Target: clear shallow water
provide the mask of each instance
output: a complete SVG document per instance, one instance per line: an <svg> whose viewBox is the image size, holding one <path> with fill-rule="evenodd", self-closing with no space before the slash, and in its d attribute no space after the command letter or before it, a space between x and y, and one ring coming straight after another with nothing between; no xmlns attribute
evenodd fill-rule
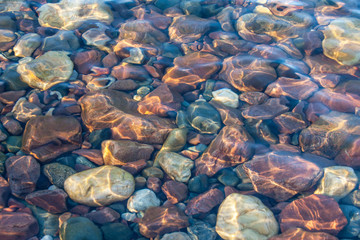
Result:
<svg viewBox="0 0 360 240"><path fill-rule="evenodd" d="M355 1L216 0L200 1L173 0L139 1L0 1L0 52L1 164L0 239L27 239L47 235L64 240L77 239L140 239L144 238L173 239L357 239L360 233L358 183L360 128L360 86L359 82L360 36L359 3ZM23 222L21 230L14 229L20 218Z"/></svg>

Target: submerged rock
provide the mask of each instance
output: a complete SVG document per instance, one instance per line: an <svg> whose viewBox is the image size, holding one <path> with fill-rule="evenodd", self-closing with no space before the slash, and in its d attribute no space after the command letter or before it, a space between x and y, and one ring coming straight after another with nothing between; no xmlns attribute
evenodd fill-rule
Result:
<svg viewBox="0 0 360 240"><path fill-rule="evenodd" d="M37 47L38 48L41 44L42 40L40 35L36 33L28 33L24 35L17 41L17 42L13 49L14 51L15 56L20 57L30 57Z"/></svg>
<svg viewBox="0 0 360 240"><path fill-rule="evenodd" d="M87 218L83 217L75 217L69 219L62 224L60 228L59 237L60 235L60 240L75 240L79 239L98 240L102 240L102 234L100 230L92 221Z"/></svg>

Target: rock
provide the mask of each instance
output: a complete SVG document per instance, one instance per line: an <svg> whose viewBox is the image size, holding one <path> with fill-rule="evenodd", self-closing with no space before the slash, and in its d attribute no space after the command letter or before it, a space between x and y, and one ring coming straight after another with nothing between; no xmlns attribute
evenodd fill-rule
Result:
<svg viewBox="0 0 360 240"><path fill-rule="evenodd" d="M123 62L119 65L113 67L111 74L114 77L118 80L123 80L132 79L138 81L145 81L150 79L150 78L149 74L144 67L139 65L135 65Z"/></svg>
<svg viewBox="0 0 360 240"><path fill-rule="evenodd" d="M27 195L25 199L28 203L44 209L49 212L54 214L58 213L62 213L66 211L67 211L66 201L67 197L67 195L63 190L59 189L54 189L56 190L41 190L33 192Z"/></svg>
<svg viewBox="0 0 360 240"><path fill-rule="evenodd" d="M29 204L25 202L27 207L30 208L39 225L39 235L48 235L55 236L58 234L59 226L59 215L57 214L52 214L42 209L37 207L34 205Z"/></svg>
<svg viewBox="0 0 360 240"><path fill-rule="evenodd" d="M102 231L104 236L104 240L129 240L133 239L133 235L134 235L133 231L126 225L121 223L111 223L109 224L103 225L101 228Z"/></svg>
<svg viewBox="0 0 360 240"><path fill-rule="evenodd" d="M142 172L142 175L147 178L151 177L155 177L161 179L164 177L164 174L162 170L156 167L147 167L149 168L145 168Z"/></svg>
<svg viewBox="0 0 360 240"><path fill-rule="evenodd" d="M74 154L80 155L80 156L84 157L94 163L98 165L104 165L104 161L102 155L101 150L95 149L79 149L72 152Z"/></svg>
<svg viewBox="0 0 360 240"><path fill-rule="evenodd" d="M95 223L100 225L104 225L104 224L116 221L120 218L120 214L116 211L108 207L104 207L94 212L94 211L85 214L84 217L88 218L89 219Z"/></svg>
<svg viewBox="0 0 360 240"><path fill-rule="evenodd" d="M76 118L68 116L38 116L30 119L26 124L23 136L22 145L22 151L29 153L41 162L45 162L49 160L57 157L66 152L79 148L82 142L82 138L81 133L82 129L80 124Z"/></svg>
<svg viewBox="0 0 360 240"><path fill-rule="evenodd" d="M273 119L274 122L277 126L280 132L284 134L291 134L303 129L307 127L306 121L303 118L301 114L292 112L287 112L278 116Z"/></svg>
<svg viewBox="0 0 360 240"><path fill-rule="evenodd" d="M127 205L127 209L131 212L137 212L144 211L149 208L152 207L156 207L160 206L160 201L156 196L154 192L148 189L143 189L136 191L128 200Z"/></svg>
<svg viewBox="0 0 360 240"><path fill-rule="evenodd" d="M174 17L172 23L169 28L169 34L171 42L180 43L189 43L194 41L198 39L212 28L218 25L213 21L209 20L200 18L193 15L188 15L186 16L182 16Z"/></svg>
<svg viewBox="0 0 360 240"><path fill-rule="evenodd" d="M102 234L100 230L93 222L88 219L84 217L75 217L69 219L62 224L59 232L60 240L76 240L80 239L95 240L101 240L103 239Z"/></svg>
<svg viewBox="0 0 360 240"><path fill-rule="evenodd" d="M190 192L201 193L205 192L208 188L208 179L207 175L203 174L200 174L190 179L188 183L188 187Z"/></svg>
<svg viewBox="0 0 360 240"><path fill-rule="evenodd" d="M36 184L40 176L40 166L38 162L31 156L12 156L7 159L5 163L7 174L7 176L11 191L13 195L18 197L23 198L28 194L32 192L36 189Z"/></svg>
<svg viewBox="0 0 360 240"><path fill-rule="evenodd" d="M336 201L332 198L327 196L314 194L300 199L295 200L286 206L281 212L279 216L279 221L282 232L284 232L292 228L301 228L308 231L317 232L323 232L331 234L336 235L347 225L347 221L339 206Z"/></svg>
<svg viewBox="0 0 360 240"><path fill-rule="evenodd" d="M124 59L123 58L123 62L125 62L135 64L140 64L144 63L146 57L144 53L141 48L131 48L129 51L130 56Z"/></svg>
<svg viewBox="0 0 360 240"><path fill-rule="evenodd" d="M91 20L96 20L110 24L113 20L112 13L109 6L105 2L99 1L93 1L90 3L84 0L77 1L63 0L58 3L48 3L43 5L37 9L39 16L38 20L41 26L45 27L49 27L67 30L72 30L80 27L83 22Z"/></svg>
<svg viewBox="0 0 360 240"><path fill-rule="evenodd" d="M248 106L250 107L245 108L242 113L243 117L247 119L253 119L262 120L271 119L279 115L288 111L289 109L288 107L282 104L279 98L270 98L264 103L260 105Z"/></svg>
<svg viewBox="0 0 360 240"><path fill-rule="evenodd" d="M70 176L65 181L64 188L70 198L76 202L90 206L101 206L108 205L115 202L124 200L130 197L135 188L135 182L132 175L124 170L114 166L103 166L83 171Z"/></svg>
<svg viewBox="0 0 360 240"><path fill-rule="evenodd" d="M150 116L140 115L132 106L136 105L129 95L119 91L109 90L100 90L100 91L88 93L81 98L79 100L82 110L82 119L84 123L89 129L91 131L98 129L111 128L113 140L125 139L137 141L145 143L162 143L165 141L167 134L175 127L170 119L160 118L156 116Z"/></svg>
<svg viewBox="0 0 360 240"><path fill-rule="evenodd" d="M360 233L360 209L356 207L348 205L340 205L340 207L342 211L347 219L348 223L345 227L338 235L341 238L356 238Z"/></svg>
<svg viewBox="0 0 360 240"><path fill-rule="evenodd" d="M106 129L93 130L89 135L89 139L87 140L91 143L92 147L97 149L101 148L102 141L106 140L111 139L111 130L108 128L104 128Z"/></svg>
<svg viewBox="0 0 360 240"><path fill-rule="evenodd" d="M85 41L86 45L90 46L94 46L101 50L106 51L108 52L109 50L107 46L106 47L107 43L111 40L111 38L107 36L105 32L107 28L107 27L101 24L98 24L99 27L97 28L92 28L88 30L82 34L82 37Z"/></svg>
<svg viewBox="0 0 360 240"><path fill-rule="evenodd" d="M162 191L166 196L168 200L171 204L176 204L186 199L188 194L188 186L183 183L175 181L168 181L164 183L161 188Z"/></svg>
<svg viewBox="0 0 360 240"><path fill-rule="evenodd" d="M23 35L17 42L13 49L14 51L15 56L20 57L30 57L35 50L41 45L42 41L41 37L39 34L35 33L28 33L24 35Z"/></svg>
<svg viewBox="0 0 360 240"><path fill-rule="evenodd" d="M0 177L0 210L1 210L7 206L7 203L9 199L11 192L11 190L8 182L1 176Z"/></svg>
<svg viewBox="0 0 360 240"><path fill-rule="evenodd" d="M218 111L221 117L223 124L228 126L235 125L244 125L243 121L242 123L242 119L241 110L239 109L235 109L231 107L226 106L221 103L216 101L213 98L209 103Z"/></svg>
<svg viewBox="0 0 360 240"><path fill-rule="evenodd" d="M218 236L214 228L208 223L202 221L196 220L191 223L191 224L192 225L187 228L187 231L191 238L194 239L198 240L202 239L215 240Z"/></svg>
<svg viewBox="0 0 360 240"><path fill-rule="evenodd" d="M220 132L201 156L195 160L196 172L197 175L201 174L205 174L211 177L216 173L223 168L231 167L237 165L250 159L253 154L253 139L242 126L225 126Z"/></svg>
<svg viewBox="0 0 360 240"><path fill-rule="evenodd" d="M42 47L42 51L46 52L47 51L73 51L79 48L80 46L79 41L77 37L73 31L66 31L60 30L62 31L59 31L54 35L45 38Z"/></svg>
<svg viewBox="0 0 360 240"><path fill-rule="evenodd" d="M175 206L172 205L167 207L161 206L163 207L152 207L146 210L144 217L141 220L139 224L140 232L144 237L153 238L158 235L162 235L166 233L174 232L184 228L188 227L189 225L188 219L184 213Z"/></svg>
<svg viewBox="0 0 360 240"><path fill-rule="evenodd" d="M217 177L218 181L224 185L227 186L232 186L234 187L239 183L240 179L238 178L236 173L232 169L228 169L226 168L219 171L219 175Z"/></svg>
<svg viewBox="0 0 360 240"><path fill-rule="evenodd" d="M188 182L191 176L191 169L192 169L194 165L193 161L176 153L172 152L163 152L158 155L158 160L161 167L172 179L181 182Z"/></svg>
<svg viewBox="0 0 360 240"><path fill-rule="evenodd" d="M191 240L191 239L186 233L180 232L172 232L174 233L169 233L164 235L161 239L162 240L174 240L172 239L181 240Z"/></svg>
<svg viewBox="0 0 360 240"><path fill-rule="evenodd" d="M102 152L105 165L124 165L128 163L140 160L144 160L146 161L150 159L151 155L154 150L154 147L150 145L137 143L137 142L126 140L106 140L101 143L102 148Z"/></svg>
<svg viewBox="0 0 360 240"><path fill-rule="evenodd" d="M72 168L68 166L58 163L50 163L44 165L42 170L44 175L48 178L51 183L56 186L63 189L64 187L64 183L67 178L76 173L76 171Z"/></svg>
<svg viewBox="0 0 360 240"><path fill-rule="evenodd" d="M8 50L14 46L16 42L17 38L17 37L14 32L10 30L0 29L0 51L4 51L4 52Z"/></svg>
<svg viewBox="0 0 360 240"><path fill-rule="evenodd" d="M21 145L22 137L20 136L9 136L5 141L5 146L8 152L12 153L16 153L21 150Z"/></svg>
<svg viewBox="0 0 360 240"><path fill-rule="evenodd" d="M25 61L20 62L17 68L17 72L21 75L21 80L30 86L30 87L35 88L42 90L46 90L55 85L59 83L68 81L73 72L74 64L65 52L59 51L49 51L39 57L35 59L29 59Z"/></svg>
<svg viewBox="0 0 360 240"><path fill-rule="evenodd" d="M189 105L188 109L187 107L187 119L191 126L203 134L213 134L218 132L218 131L221 127L221 117L218 111L211 105L205 101L201 100L199 100Z"/></svg>
<svg viewBox="0 0 360 240"><path fill-rule="evenodd" d="M317 188L313 194L320 194L328 196L338 200L344 197L352 191L355 187L357 185L358 179L353 169L349 167L339 166L328 167L324 168L324 175L321 180Z"/></svg>
<svg viewBox="0 0 360 240"><path fill-rule="evenodd" d="M102 56L100 52L96 50L89 50L87 51L82 51L78 52L73 55L73 60L74 66L77 71L82 74L89 74L92 67L101 65L101 58Z"/></svg>
<svg viewBox="0 0 360 240"><path fill-rule="evenodd" d="M337 240L339 239L327 233L321 232L309 232L304 230L300 228L292 228L294 229L290 229L279 235L269 238L269 240L290 240L288 239L295 240L301 240L305 239L310 240Z"/></svg>
<svg viewBox="0 0 360 240"><path fill-rule="evenodd" d="M224 59L222 70L219 74L219 78L231 84L235 88L242 92L253 91L263 91L269 83L273 82L277 77L275 69L271 66L271 62L269 60L253 57L255 56L243 56L234 56Z"/></svg>
<svg viewBox="0 0 360 240"><path fill-rule="evenodd" d="M155 6L163 10L164 10L171 7L176 5L176 4L180 3L180 0L156 0L154 3Z"/></svg>
<svg viewBox="0 0 360 240"><path fill-rule="evenodd" d="M220 206L218 212L216 226L216 231L224 240L237 239L267 239L277 234L279 227L273 214L259 199L253 196L244 195L237 193L233 193L226 197Z"/></svg>
<svg viewBox="0 0 360 240"><path fill-rule="evenodd" d="M16 103L14 107L13 108L12 112L14 116L14 118L21 122L25 123L32 118L38 116L42 115L42 111L41 108L36 105L36 104L28 102L26 99L27 98L20 98Z"/></svg>
<svg viewBox="0 0 360 240"><path fill-rule="evenodd" d="M37 235L39 231L39 227L38 223L34 217L30 214L25 212L6 212L4 211L0 213L0 238L3 240L25 240Z"/></svg>
<svg viewBox="0 0 360 240"><path fill-rule="evenodd" d="M360 48L360 39L359 35L360 31L360 23L359 19L355 18L347 17L341 17L332 21L324 30L324 39L322 43L323 50L325 55L330 58L335 60L339 63L345 65L356 65L360 63L360 57L357 53Z"/></svg>
<svg viewBox="0 0 360 240"><path fill-rule="evenodd" d="M257 155L250 161L245 163L243 167L246 173L249 177L253 185L256 192L274 199L279 202L285 201L298 193L308 190L316 184L323 174L322 169L307 159L307 158L295 153L282 151L280 152L271 152L264 155ZM273 170L268 172L269 167Z"/></svg>
<svg viewBox="0 0 360 240"><path fill-rule="evenodd" d="M214 55L208 53L200 52L193 52L195 53L190 53L183 56L176 57L174 60L174 67L168 68L162 80L164 82L172 89L180 93L190 91L196 89L199 84L206 81L208 79L220 69L221 65L221 60Z"/></svg>
<svg viewBox="0 0 360 240"><path fill-rule="evenodd" d="M186 144L186 142L188 130L187 128L175 128L169 133L163 145L160 150L160 152L164 151L171 152L177 152L183 149L183 148ZM155 158L155 162L154 165L156 163L156 159Z"/></svg>
<svg viewBox="0 0 360 240"><path fill-rule="evenodd" d="M226 106L233 108L237 108L239 105L239 99L238 95L229 89L228 88L224 88L212 92L212 94L214 98L214 100L220 102Z"/></svg>
<svg viewBox="0 0 360 240"><path fill-rule="evenodd" d="M206 213L210 212L213 208L220 204L224 199L224 194L219 190L215 188L216 189L212 189L193 198L189 201L186 207L185 213L188 215L195 215L201 213Z"/></svg>

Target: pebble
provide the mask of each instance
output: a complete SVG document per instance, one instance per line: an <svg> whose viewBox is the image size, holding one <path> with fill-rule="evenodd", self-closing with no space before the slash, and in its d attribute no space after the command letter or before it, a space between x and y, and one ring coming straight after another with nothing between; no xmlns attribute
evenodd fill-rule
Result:
<svg viewBox="0 0 360 240"><path fill-rule="evenodd" d="M227 88L223 88L212 92L212 94L214 98L214 100L220 102L226 106L233 108L237 108L239 105L239 96L231 90Z"/></svg>
<svg viewBox="0 0 360 240"><path fill-rule="evenodd" d="M192 225L187 228L187 231L191 238L197 240L205 239L210 240L215 240L217 237L218 236L214 228L208 223L198 220L194 220L196 219L192 220L191 224Z"/></svg>
<svg viewBox="0 0 360 240"><path fill-rule="evenodd" d="M105 240L132 240L133 238L134 233L128 226L121 223L111 223L101 226L101 229L103 233L104 239Z"/></svg>
<svg viewBox="0 0 360 240"><path fill-rule="evenodd" d="M233 187L237 185L240 181L240 180L237 176L235 172L229 169L222 169L219 173L218 177L217 178L219 182L226 186L233 186Z"/></svg>
<svg viewBox="0 0 360 240"><path fill-rule="evenodd" d="M170 152L162 152L162 153L158 155L158 160L161 167L172 179L181 182L188 182L191 176L191 170L194 166L194 162L191 160L176 153Z"/></svg>
<svg viewBox="0 0 360 240"><path fill-rule="evenodd" d="M202 174L199 175L194 177L190 179L188 183L188 187L190 192L198 193L202 193L206 191L208 188L208 178L206 175Z"/></svg>
<svg viewBox="0 0 360 240"><path fill-rule="evenodd" d="M360 209L356 207L349 205L340 205L340 207L343 213L347 219L348 223L337 236L341 238L355 238L359 236L360 232Z"/></svg>
<svg viewBox="0 0 360 240"><path fill-rule="evenodd" d="M38 223L34 217L30 214L25 212L6 212L4 211L0 213L0 238L5 240L20 239L28 239L34 236L38 233L39 229Z"/></svg>
<svg viewBox="0 0 360 240"><path fill-rule="evenodd" d="M41 50L45 52L48 51L73 51L79 48L80 46L79 40L73 31L66 31L60 30L62 31L59 31L54 35L44 38Z"/></svg>
<svg viewBox="0 0 360 240"><path fill-rule="evenodd" d="M127 208L130 212L134 212L136 213L140 211L144 211L150 207L155 207L160 206L160 200L159 200L154 192L148 189L142 189L137 191L128 199L127 204Z"/></svg>
<svg viewBox="0 0 360 240"><path fill-rule="evenodd" d="M76 240L80 239L97 240L102 240L102 234L100 230L93 222L88 219L84 217L73 217L75 218L71 218L66 221L61 225L59 235L61 240ZM81 231L78 230L81 229Z"/></svg>
<svg viewBox="0 0 360 240"><path fill-rule="evenodd" d="M224 195L220 190L215 188L216 189L211 189L208 191L204 193L198 195L190 200L187 204L185 212L188 215L195 215L201 213L206 213L210 212L213 208L221 203L224 199Z"/></svg>
<svg viewBox="0 0 360 240"><path fill-rule="evenodd" d="M28 33L24 35L17 41L17 42L13 49L14 51L15 56L20 57L30 57L36 49L37 48L41 45L42 41L41 37L39 34L35 33Z"/></svg>
<svg viewBox="0 0 360 240"><path fill-rule="evenodd" d="M44 165L42 169L43 174L48 178L51 183L60 188L64 188L64 183L67 178L76 173L76 171L72 168L68 166L58 163L50 163L45 165Z"/></svg>
<svg viewBox="0 0 360 240"><path fill-rule="evenodd" d="M191 239L186 233L182 232L172 232L174 233L169 233L164 235L161 239L162 240L174 240L172 239L181 240L191 240Z"/></svg>

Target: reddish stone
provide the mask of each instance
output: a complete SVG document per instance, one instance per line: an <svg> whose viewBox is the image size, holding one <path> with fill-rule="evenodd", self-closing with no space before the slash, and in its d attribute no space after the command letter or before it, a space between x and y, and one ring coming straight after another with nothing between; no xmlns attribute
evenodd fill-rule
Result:
<svg viewBox="0 0 360 240"><path fill-rule="evenodd" d="M260 105L256 105L245 108L242 112L243 117L247 119L256 119L260 120L271 119L289 110L289 108L281 103L281 100L278 98L270 98L264 103Z"/></svg>
<svg viewBox="0 0 360 240"><path fill-rule="evenodd" d="M274 123L277 125L280 132L286 134L291 134L300 130L307 127L307 125L305 121L300 114L291 112L287 112L278 116L273 119Z"/></svg>
<svg viewBox="0 0 360 240"><path fill-rule="evenodd" d="M21 212L0 212L0 240L26 240L38 234L39 230L39 226L37 220L31 215L27 213Z"/></svg>
<svg viewBox="0 0 360 240"><path fill-rule="evenodd" d="M114 210L108 207L105 207L101 209L94 212L91 212L84 215L84 217L86 217L90 219L92 221L97 224L104 225L102 224L113 222L119 219L120 218L120 214Z"/></svg>
<svg viewBox="0 0 360 240"><path fill-rule="evenodd" d="M166 84L161 84L161 85L144 97L143 100L138 103L138 112L142 114L154 114L160 116L166 117L169 111L177 111L180 109L183 99L179 93L171 91Z"/></svg>
<svg viewBox="0 0 360 240"><path fill-rule="evenodd" d="M311 122L313 122L317 121L320 115L329 113L330 111L324 104L320 103L309 103L305 113L306 113L306 119Z"/></svg>
<svg viewBox="0 0 360 240"><path fill-rule="evenodd" d="M122 170L123 169L127 171L133 175L137 174L139 172L144 169L147 165L146 160L142 159L137 161L126 163L126 164L122 166Z"/></svg>
<svg viewBox="0 0 360 240"><path fill-rule="evenodd" d="M304 158L298 154L291 152L271 152L264 155L256 156L250 161L244 164L243 167L253 184L255 191L261 194L274 199L277 201L284 201L290 198L300 192L304 192L314 186L321 177L323 172L320 167Z"/></svg>
<svg viewBox="0 0 360 240"><path fill-rule="evenodd" d="M133 41L128 39L121 39L121 40L117 42L117 43L114 47L114 51L116 55L122 58L126 58L130 56L130 49L133 48L140 48L147 54L145 55L153 56L157 56L159 51L160 50L152 45L146 44L142 44L138 42Z"/></svg>
<svg viewBox="0 0 360 240"><path fill-rule="evenodd" d="M12 156L7 159L5 163L7 174L8 181L11 189L12 194L20 198L24 198L28 194L32 192L36 189L36 184L40 176L40 166L38 162L31 156Z"/></svg>
<svg viewBox="0 0 360 240"><path fill-rule="evenodd" d="M295 229L290 229L283 233L279 235L269 238L269 240L317 240L337 240L339 239L327 233L323 232L309 232L304 230L300 228L293 228Z"/></svg>
<svg viewBox="0 0 360 240"><path fill-rule="evenodd" d="M130 79L125 79L123 80L118 80L111 84L108 88L108 89L117 90L129 91L137 89L140 86L134 80Z"/></svg>
<svg viewBox="0 0 360 240"><path fill-rule="evenodd" d="M140 6L132 8L133 13L134 11L134 16L138 19L143 20L147 20L153 24L156 27L160 29L165 29L171 24L172 18L162 15L156 11L158 11L159 10L151 5L147 5L146 9L143 5L140 5Z"/></svg>
<svg viewBox="0 0 360 240"><path fill-rule="evenodd" d="M57 157L66 152L74 150L81 146L82 138L81 134L82 128L79 122L76 118L68 116L38 116L30 119L27 123L24 131L22 143L22 151L29 153L42 162L44 162Z"/></svg>
<svg viewBox="0 0 360 240"><path fill-rule="evenodd" d="M119 61L115 53L113 52L111 52L102 59L102 64L103 62L104 67L110 68L118 64L118 60Z"/></svg>
<svg viewBox="0 0 360 240"><path fill-rule="evenodd" d="M318 31L310 31L303 34L304 44L304 50L306 54L307 55L311 55L317 51L315 50L320 50L322 47L322 41L323 39L320 32Z"/></svg>
<svg viewBox="0 0 360 240"><path fill-rule="evenodd" d="M147 188L151 189L152 190L156 193L160 192L161 188L162 181L158 178L156 177L149 177L147 180L146 184Z"/></svg>
<svg viewBox="0 0 360 240"><path fill-rule="evenodd" d="M81 205L77 205L71 209L70 212L77 215L82 216L86 214L90 211L90 207L89 206Z"/></svg>
<svg viewBox="0 0 360 240"><path fill-rule="evenodd" d="M90 51L77 52L73 58L74 66L77 71L82 74L89 74L92 67L95 66L100 66L101 64L101 57L102 57L100 52L96 50L88 50Z"/></svg>
<svg viewBox="0 0 360 240"><path fill-rule="evenodd" d="M35 32L35 28L37 24L37 21L34 21L30 19L19 19L17 23L20 30L27 33Z"/></svg>
<svg viewBox="0 0 360 240"><path fill-rule="evenodd" d="M114 67L113 68L111 74L114 77L118 80L133 79L133 80L144 81L150 79L149 73L141 66L129 64L127 63L121 63L121 64Z"/></svg>
<svg viewBox="0 0 360 240"><path fill-rule="evenodd" d="M240 191L233 187L229 186L225 186L224 190L225 194L225 198L231 194L234 193L240 193Z"/></svg>
<svg viewBox="0 0 360 240"><path fill-rule="evenodd" d="M1 121L5 129L12 135L20 135L23 131L23 129L18 121L12 118L12 117L5 116L1 118Z"/></svg>
<svg viewBox="0 0 360 240"><path fill-rule="evenodd" d="M336 86L340 81L341 76L336 74L320 74L316 75L312 75L312 77L314 80L316 82L322 86L322 87L327 88L332 88L336 87Z"/></svg>
<svg viewBox="0 0 360 240"><path fill-rule="evenodd" d="M180 210L174 205L158 207L151 207L147 209L145 213L143 218L139 222L140 233L144 236L149 238L153 238L159 235L164 235L162 234L178 231L189 226L188 217Z"/></svg>
<svg viewBox="0 0 360 240"><path fill-rule="evenodd" d="M281 60L281 61L288 58L288 57L287 53L282 50L281 48L263 44L258 44L260 45L255 45L249 52L250 55L255 56L259 58L261 58L273 60Z"/></svg>
<svg viewBox="0 0 360 240"><path fill-rule="evenodd" d="M0 177L0 210L6 207L7 203L11 193L10 187L8 182L1 176Z"/></svg>
<svg viewBox="0 0 360 240"><path fill-rule="evenodd" d="M209 145L211 142L216 136L215 134L200 134L196 132L190 131L189 130L187 137L187 142L192 145L196 145L200 144Z"/></svg>
<svg viewBox="0 0 360 240"><path fill-rule="evenodd" d="M355 168L359 168L360 166L360 138L359 138L352 141L347 148L341 150L341 152L336 156L335 160L338 165L345 166L349 166Z"/></svg>
<svg viewBox="0 0 360 240"><path fill-rule="evenodd" d="M182 155L186 157L192 159L190 160L194 160L199 157L200 153L199 152L195 152L190 150L183 150L179 153Z"/></svg>
<svg viewBox="0 0 360 240"><path fill-rule="evenodd" d="M342 212L337 202L333 198L323 195L318 195L314 194L300 199L295 200L285 207L283 211L279 214L279 221L282 232L284 232L292 228L301 228L308 231L313 232L323 232L331 234L336 235L346 226L348 222L346 218Z"/></svg>
<svg viewBox="0 0 360 240"><path fill-rule="evenodd" d="M188 203L186 207L185 213L188 215L195 215L201 213L207 213L212 210L215 206L219 205L224 199L224 194L218 189L214 188L191 199Z"/></svg>
<svg viewBox="0 0 360 240"><path fill-rule="evenodd" d="M171 204L175 204L179 202L181 202L187 198L188 190L187 185L184 184L184 183L173 181L166 181L161 188L168 200Z"/></svg>
<svg viewBox="0 0 360 240"><path fill-rule="evenodd" d="M217 137L213 140L209 146L205 151L199 158L195 160L196 172L197 175L201 174L205 174L211 177L216 173L223 168L231 167L237 165L246 161L250 159L253 154L253 139L242 126L225 126L220 132Z"/></svg>
<svg viewBox="0 0 360 240"><path fill-rule="evenodd" d="M20 98L25 95L26 91L27 90L21 90L19 91L8 91L1 93L0 94L0 102L5 103L3 104L11 105L15 103Z"/></svg>
<svg viewBox="0 0 360 240"><path fill-rule="evenodd" d="M54 189L56 190L41 190L33 192L27 195L25 199L27 202L31 204L44 209L48 212L55 214L58 213L62 213L66 211L67 211L66 200L68 196L63 190L59 189Z"/></svg>
<svg viewBox="0 0 360 240"><path fill-rule="evenodd" d="M223 123L228 126L235 125L244 125L242 120L241 111L241 110L228 107L224 105L223 104L213 100L212 99L209 103L218 111L221 117Z"/></svg>
<svg viewBox="0 0 360 240"><path fill-rule="evenodd" d="M76 154L82 156L86 158L92 162L98 165L103 165L104 163L104 161L102 155L101 150L95 149L79 149L74 151L71 153Z"/></svg>

